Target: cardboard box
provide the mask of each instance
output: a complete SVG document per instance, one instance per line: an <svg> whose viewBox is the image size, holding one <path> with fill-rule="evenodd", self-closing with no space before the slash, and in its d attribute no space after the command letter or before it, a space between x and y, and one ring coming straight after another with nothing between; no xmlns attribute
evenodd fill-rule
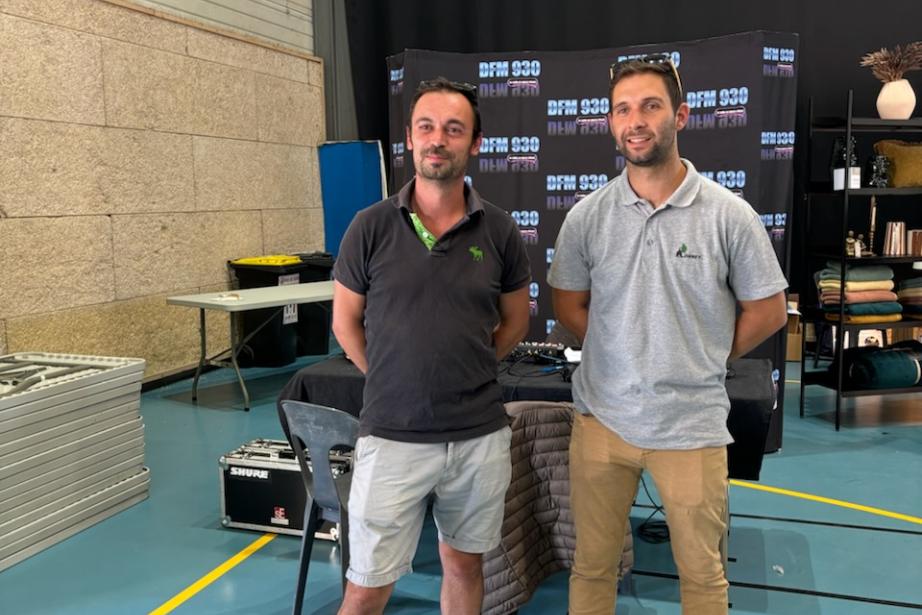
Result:
<svg viewBox="0 0 922 615"><path fill-rule="evenodd" d="M802 358L802 333L793 334L789 333L787 336L786 361L800 361Z"/></svg>
<svg viewBox="0 0 922 615"><path fill-rule="evenodd" d="M915 340L920 340L920 333L922 333L922 328L916 327L911 328L890 329L887 337L889 344L891 344L902 341Z"/></svg>

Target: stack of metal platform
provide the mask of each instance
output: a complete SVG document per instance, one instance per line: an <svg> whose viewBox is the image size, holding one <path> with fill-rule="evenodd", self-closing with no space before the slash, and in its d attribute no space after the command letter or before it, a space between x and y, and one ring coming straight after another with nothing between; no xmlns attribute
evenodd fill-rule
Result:
<svg viewBox="0 0 922 615"><path fill-rule="evenodd" d="M143 426L139 412L141 382L145 363L143 359L72 355L31 352L0 356L0 571L148 497L149 472L144 463Z"/></svg>

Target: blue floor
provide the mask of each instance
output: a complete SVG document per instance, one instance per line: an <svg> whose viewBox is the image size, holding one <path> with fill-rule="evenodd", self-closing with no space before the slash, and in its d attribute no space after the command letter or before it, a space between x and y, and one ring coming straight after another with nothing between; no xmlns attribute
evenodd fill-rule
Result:
<svg viewBox="0 0 922 615"><path fill-rule="evenodd" d="M227 529L220 526L218 458L251 438L281 438L274 402L277 392L301 363L286 368L246 370L254 409L243 413L237 384L225 369L204 375L197 406L190 401L191 381L184 381L143 394L141 410L146 427L146 457L152 480L150 499L0 573L0 615L55 614L128 614L152 612L260 537L261 533ZM730 578L732 614L859 615L918 613L922 610L922 525L869 512L734 485L731 490ZM833 430L833 394L817 387L807 388L806 419L798 418L799 369L790 363L782 451L765 458L760 484L922 518L922 396L869 397L845 401L842 431ZM298 557L299 539L281 535L170 611L179 614L278 614L290 612ZM631 585L619 599L618 615L680 614L677 583L668 544L651 544L635 539L636 559ZM434 529L428 523L412 574L400 580L387 612L405 615L438 612L439 574ZM304 613L335 614L340 594L337 552L329 543L316 543ZM566 573L548 579L520 614L566 613ZM631 518L635 528L650 514L649 501L641 494Z"/></svg>

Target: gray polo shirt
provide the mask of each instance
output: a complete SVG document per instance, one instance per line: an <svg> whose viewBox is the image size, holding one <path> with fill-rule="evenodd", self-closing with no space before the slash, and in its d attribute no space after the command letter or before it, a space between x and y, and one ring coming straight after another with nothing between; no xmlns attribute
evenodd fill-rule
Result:
<svg viewBox="0 0 922 615"><path fill-rule="evenodd" d="M724 445L733 441L725 425L730 406L725 387L726 364L734 336L737 300L755 300L768 297L788 287L763 225L750 205L716 183L699 175L689 161L683 159L688 174L666 204L655 210L633 192L625 172L582 200L569 212L559 234L548 281L553 288L577 291L590 290L589 322L580 364L573 376L574 401L579 411L590 413L632 445L653 449L688 449Z"/></svg>
<svg viewBox="0 0 922 615"><path fill-rule="evenodd" d="M499 295L523 288L531 279L524 243L514 221L506 212L482 199L475 190L465 186L467 212L463 219L436 242L431 251L420 240L409 217L409 205L414 185L413 180L396 195L358 212L344 235L333 273L337 282L366 297L365 318L368 366L359 434L410 442L443 442L469 439L496 431L508 424L497 374L493 331L500 321Z"/></svg>

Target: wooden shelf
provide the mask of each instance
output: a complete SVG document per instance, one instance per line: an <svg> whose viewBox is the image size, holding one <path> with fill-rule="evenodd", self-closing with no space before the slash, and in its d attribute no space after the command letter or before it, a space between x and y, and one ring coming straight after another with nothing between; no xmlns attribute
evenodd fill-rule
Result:
<svg viewBox="0 0 922 615"><path fill-rule="evenodd" d="M823 317L822 322L828 324L840 327L845 330L850 331L869 329L879 330L884 329L898 329L922 327L922 320L908 319L892 322L851 323L847 323L843 325L837 322L824 319ZM812 322L819 322L818 318Z"/></svg>
<svg viewBox="0 0 922 615"><path fill-rule="evenodd" d="M878 389L851 389L843 388L840 393L843 398L849 398L879 395L904 394L913 394L922 393L922 386L915 386L911 387ZM826 370L805 372L803 378L805 385L816 385L835 390L835 375Z"/></svg>
<svg viewBox="0 0 922 615"><path fill-rule="evenodd" d="M843 191L850 195L877 196L909 196L922 195L922 187L894 188L882 188L867 187L856 189L848 189Z"/></svg>
<svg viewBox="0 0 922 615"><path fill-rule="evenodd" d="M859 196L880 196L884 197L895 196L917 196L922 195L922 187L892 188L885 188L865 187L856 189L838 190L832 190L832 185L828 182L810 182L807 187L808 189L806 193L809 196L834 196L841 197L845 194Z"/></svg>
<svg viewBox="0 0 922 615"><path fill-rule="evenodd" d="M922 132L922 118L911 118L907 120L884 120L879 118L861 117L853 117L852 122L852 132L889 132L893 131L904 132ZM811 125L812 132L845 132L847 123L844 117L815 117Z"/></svg>
<svg viewBox="0 0 922 615"><path fill-rule="evenodd" d="M820 323L836 326L848 331L866 329L896 329L922 327L922 320L907 318L899 321L891 322L849 323L844 324L826 319L824 310L816 308L801 308L802 318L805 322Z"/></svg>
<svg viewBox="0 0 922 615"><path fill-rule="evenodd" d="M852 390L846 389L842 391L842 397L847 398L880 395L907 394L922 393L922 386L916 386L912 387L891 389L874 389Z"/></svg>
<svg viewBox="0 0 922 615"><path fill-rule="evenodd" d="M880 256L862 257L858 258L854 257L846 257L845 264L859 266L863 264L868 265L906 264L922 261L922 255L916 256ZM829 252L817 252L810 255L819 258L823 258L827 260L840 261L842 255Z"/></svg>

